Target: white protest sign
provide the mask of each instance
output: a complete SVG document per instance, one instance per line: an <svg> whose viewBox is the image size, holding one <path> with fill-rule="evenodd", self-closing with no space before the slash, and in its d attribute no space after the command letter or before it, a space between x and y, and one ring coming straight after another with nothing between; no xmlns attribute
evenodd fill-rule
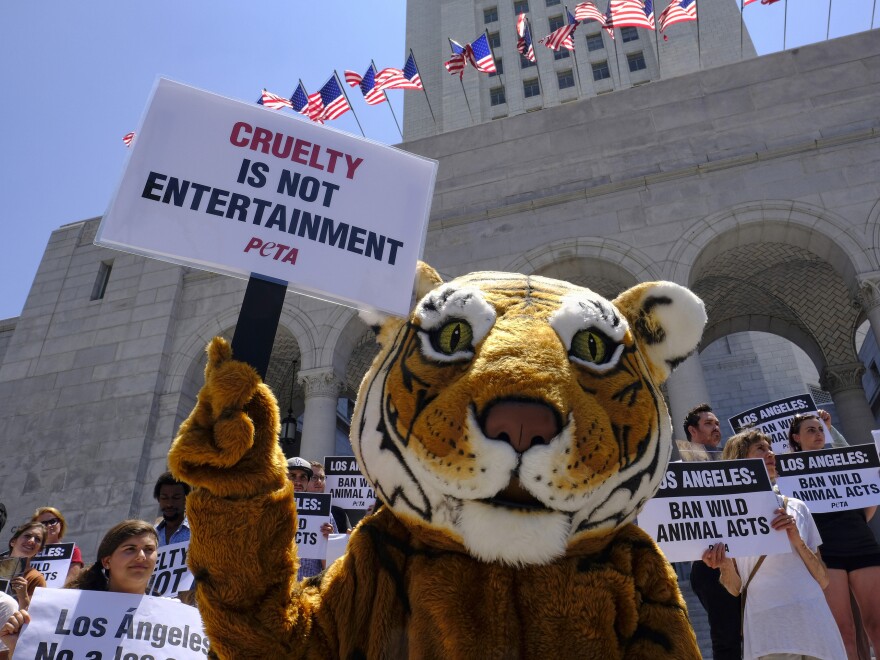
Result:
<svg viewBox="0 0 880 660"><path fill-rule="evenodd" d="M75 543L46 544L41 551L31 560L31 566L43 574L48 588L60 588L64 586L70 566Z"/></svg>
<svg viewBox="0 0 880 660"><path fill-rule="evenodd" d="M298 553L300 558L315 559L325 559L327 542L321 531L321 526L330 521L331 495L323 493L312 493L300 492L294 494L297 510L297 529L295 539L298 546Z"/></svg>
<svg viewBox="0 0 880 660"><path fill-rule="evenodd" d="M728 420L734 433L738 433L746 428L754 428L764 433L770 440L773 451L778 455L789 452L788 431L792 417L797 414L816 413L817 408L810 394L804 394L774 401L739 413ZM830 431L826 429L826 437L830 437Z"/></svg>
<svg viewBox="0 0 880 660"><path fill-rule="evenodd" d="M638 524L657 542L667 559L672 562L699 559L707 548L720 541L725 542L727 555L733 557L777 554L789 552L791 548L786 534L774 530L769 526L782 502L773 491L764 463L758 458L707 463L670 463L656 495L648 501L638 517Z"/></svg>
<svg viewBox="0 0 880 660"><path fill-rule="evenodd" d="M873 443L848 447L799 452L776 457L776 465L778 473L777 485L784 494L804 501L812 513L823 513L840 510L862 508L880 504L880 460L877 448Z"/></svg>
<svg viewBox="0 0 880 660"><path fill-rule="evenodd" d="M351 456L334 456L325 458L324 464L326 477L325 490L333 496L334 505L349 510L366 511L369 507L374 505L376 497L371 485L359 470L357 460Z"/></svg>
<svg viewBox="0 0 880 660"><path fill-rule="evenodd" d="M191 589L194 577L187 567L186 561L189 544L189 540L159 547L156 565L150 581L149 590L153 595L163 596L173 598L181 591L187 591Z"/></svg>
<svg viewBox="0 0 880 660"><path fill-rule="evenodd" d="M349 304L404 315L408 314L416 264L424 245L437 168L437 162L325 127L259 105L232 100L161 78L155 87L120 184L97 233L96 244L219 273L246 278L253 274L287 284L293 290Z"/></svg>
<svg viewBox="0 0 880 660"><path fill-rule="evenodd" d="M14 659L77 660L147 660L173 658L177 660L204 660L210 650L198 610L174 600L120 593L59 589L37 588L28 611L32 621L23 629L14 652Z"/></svg>
<svg viewBox="0 0 880 660"><path fill-rule="evenodd" d="M349 535L345 533L338 534L330 534L327 544L327 548L325 557L328 567L337 559L346 553Z"/></svg>

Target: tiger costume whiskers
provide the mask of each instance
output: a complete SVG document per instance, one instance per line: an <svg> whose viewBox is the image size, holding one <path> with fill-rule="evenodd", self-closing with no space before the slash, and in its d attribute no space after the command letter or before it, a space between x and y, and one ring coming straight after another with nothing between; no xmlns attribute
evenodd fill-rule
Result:
<svg viewBox="0 0 880 660"><path fill-rule="evenodd" d="M350 437L361 468L385 505L354 529L346 554L319 576L297 583L296 511L283 455L278 445L279 415L275 398L251 367L233 359L228 343L218 337L209 344L206 382L168 457L173 473L195 487L186 504L192 533L188 561L197 579L197 600L214 655L221 657L479 659L546 658L697 660L699 653L674 573L653 541L630 521L656 489L670 453L671 428L659 385L697 345L706 316L701 302L686 289L666 282L640 284L610 302L588 289L545 278L505 273L474 273L443 284L435 271L420 264L416 305L408 319L374 318L380 349L360 388Z"/></svg>
<svg viewBox="0 0 880 660"><path fill-rule="evenodd" d="M587 289L541 277L475 272L425 294L407 322L387 321L380 333L381 353L365 377L354 418L353 447L364 472L397 513L452 533L478 558L515 564L544 563L563 554L568 543L580 534L601 533L629 522L657 488L672 448L666 406L655 379L665 379L672 365L692 351L705 319L701 303L685 289L667 283L638 287L612 303ZM508 400L548 407L558 422L555 435L519 453L510 443L488 438L482 430L493 407ZM512 479L516 481L518 498L508 499ZM426 272L427 280L436 286L440 278ZM678 319L682 327L664 327ZM649 369L644 358L658 362ZM672 336L679 346L667 346Z"/></svg>

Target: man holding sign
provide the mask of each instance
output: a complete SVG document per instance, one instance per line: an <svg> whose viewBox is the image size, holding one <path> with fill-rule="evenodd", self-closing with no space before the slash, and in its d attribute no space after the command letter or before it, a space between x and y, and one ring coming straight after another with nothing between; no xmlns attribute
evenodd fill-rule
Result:
<svg viewBox="0 0 880 660"><path fill-rule="evenodd" d="M724 544L717 544L704 552L703 559L710 566L720 568L722 584L734 595L740 594L744 601L743 656L746 660L781 654L792 654L827 660L845 660L847 656L841 638L824 597L823 590L828 584L827 570L818 554L821 537L805 503L793 498L784 498L770 525L774 531L785 532L791 548L788 553L732 558L727 557ZM776 459L768 437L759 430L749 430L731 437L725 446L723 457L727 459L758 458L763 460L772 481L777 480Z"/></svg>

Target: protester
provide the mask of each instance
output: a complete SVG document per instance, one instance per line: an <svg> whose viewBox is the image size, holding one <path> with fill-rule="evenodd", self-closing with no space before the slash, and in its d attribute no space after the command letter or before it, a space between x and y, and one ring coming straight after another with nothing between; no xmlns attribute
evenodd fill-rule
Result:
<svg viewBox="0 0 880 660"><path fill-rule="evenodd" d="M316 464L321 466L321 479L316 481L313 489L311 483L315 473L313 467L316 463L300 457L293 457L287 460L288 476L294 486L294 492L324 492L324 482L325 476L323 467L320 463ZM326 562L320 559L306 558L301 558L297 576L299 580L317 575L325 568ZM336 525L331 515L331 521L322 524L321 531L325 539L329 537L329 533L337 533Z"/></svg>
<svg viewBox="0 0 880 660"><path fill-rule="evenodd" d="M66 534L67 528L66 520L58 509L53 507L40 507L33 514L31 521L40 522L46 527L47 531L46 545L60 543ZM70 565L65 582L75 578L80 572L84 566L80 548L74 543Z"/></svg>
<svg viewBox="0 0 880 660"><path fill-rule="evenodd" d="M741 660L741 605L739 596L730 594L720 583L720 571L716 568L711 568L700 559L691 564L690 580L692 588L706 612L708 618L714 660ZM689 411L684 420L683 426L688 442L679 442L680 451L684 460L709 460L715 456L717 447L721 441L720 422L710 406L704 402ZM684 449L686 444L691 449ZM713 450L710 455L707 450Z"/></svg>
<svg viewBox="0 0 880 660"><path fill-rule="evenodd" d="M787 534L792 550L784 554L730 558L726 557L724 543L717 543L703 554L703 560L710 566L721 570L721 583L734 595L741 594L744 603L743 656L745 660L775 660L791 656L829 660L846 660L846 651L823 594L823 589L828 583L827 571L817 551L821 538L806 505L798 499L779 496L782 506L776 510L770 525L773 529ZM730 438L724 447L723 459L759 458L764 461L771 481L776 481L775 457L768 437L758 430L747 430Z"/></svg>
<svg viewBox="0 0 880 660"><path fill-rule="evenodd" d="M45 587L46 583L42 574L30 565L30 560L43 548L47 534L46 528L42 523L29 521L18 528L14 533L9 542L10 552L11 557L25 558L27 560L25 573L14 578L9 582L19 604L19 609L26 609L29 605L31 597L36 587Z"/></svg>
<svg viewBox="0 0 880 660"><path fill-rule="evenodd" d="M308 486L309 492L324 493L326 489L326 477L324 465L317 461L311 461L310 463L313 473ZM339 530L350 532L352 527L347 514L343 508L331 505L331 514L333 521L333 527L331 531L335 533Z"/></svg>
<svg viewBox="0 0 880 660"><path fill-rule="evenodd" d="M98 560L64 588L135 594L145 595L156 563L159 537L151 523L139 520L126 520L116 525L105 534L98 548ZM22 607L9 618L0 630L0 639L13 650L22 626L31 620L26 608Z"/></svg>
<svg viewBox="0 0 880 660"><path fill-rule="evenodd" d="M294 492L307 492L309 488L309 483L313 474L310 462L300 457L293 457L287 460L287 466L288 476L294 487Z"/></svg>
<svg viewBox="0 0 880 660"><path fill-rule="evenodd" d="M856 628L851 604L850 591L855 597L866 633L875 649L880 650L880 546L868 524L878 507L871 507L812 514L823 540L821 550L823 559L828 569L829 584L824 594L841 634L849 659L859 659ZM789 444L793 452L824 449L826 443L825 429L821 421L825 421L831 430L830 418L821 420L816 414L795 415L789 428Z"/></svg>
<svg viewBox="0 0 880 660"><path fill-rule="evenodd" d="M186 516L186 498L190 491L190 486L174 478L170 472L164 472L158 479L154 487L153 495L159 505L162 515L162 519L156 526L157 535L160 547L190 540L190 530Z"/></svg>

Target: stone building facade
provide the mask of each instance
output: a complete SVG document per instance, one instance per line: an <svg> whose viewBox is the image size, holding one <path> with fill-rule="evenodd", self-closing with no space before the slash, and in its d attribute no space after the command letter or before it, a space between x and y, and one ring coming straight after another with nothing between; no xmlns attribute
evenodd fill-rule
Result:
<svg viewBox="0 0 880 660"><path fill-rule="evenodd" d="M702 346L746 330L770 333L796 344L809 358L834 403L845 435L853 442L869 441L874 421L862 384L863 371L853 337L866 319L876 336L880 327L880 115L880 42L875 31L660 81L404 143L402 148L440 161L424 258L448 278L475 269L501 269L566 278L610 296L641 281L666 278L691 287L706 301L710 319ZM39 505L53 504L68 514L71 533L89 557L109 524L129 516L153 517L152 485L164 468L169 443L195 401L204 363L204 347L213 335L232 335L246 283L241 281L94 246L97 219L61 226L52 235L20 317L0 322L0 494L14 525ZM302 454L315 459L335 453L340 399L352 398L375 348L369 331L352 309L288 293L267 378L284 412L290 404L303 423ZM667 391L675 421L695 402L709 400L717 379L703 370L718 360L693 356L669 381Z"/></svg>

